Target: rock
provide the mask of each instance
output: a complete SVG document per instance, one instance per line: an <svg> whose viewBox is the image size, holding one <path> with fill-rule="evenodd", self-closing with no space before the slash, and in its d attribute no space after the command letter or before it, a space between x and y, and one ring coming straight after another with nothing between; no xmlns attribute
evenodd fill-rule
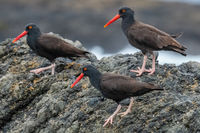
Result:
<svg viewBox="0 0 200 133"><path fill-rule="evenodd" d="M55 76L52 76L49 71L36 75L29 73L31 69L49 64L47 60L34 54L27 46L23 38L7 54L3 54L0 60L0 131L9 133L16 132L23 132L27 133L32 132L42 133L55 132L65 133L88 132L125 132L129 133L136 132L196 132L200 130L200 98L199 94L200 90L200 63L196 62L189 62L176 66L172 64L157 65L155 74L151 76L145 74L140 77L136 77L134 73L130 73L130 69L134 69L141 65L143 56L140 52L133 55L129 54L124 55L120 54L98 60L94 54L89 55L92 59L77 58L73 63L64 58L60 58L56 60L57 67ZM134 104L131 113L122 118L116 115L113 125L103 128L102 126L105 119L116 109L117 104L111 100L107 99L102 100L101 93L90 84L88 78L85 78L72 89L70 87L79 73L83 64L93 64L102 72L112 72L131 76L137 80L144 81L159 85L166 90L162 92L152 92L139 97L135 97ZM85 49L79 41L74 42L70 41L72 45ZM130 99L125 99L122 105L127 105ZM7 47L11 40L9 40L1 46ZM147 67L151 67L150 59L148 60ZM17 50L13 50L19 46L21 47ZM122 111L125 111L126 107L123 107Z"/></svg>
<svg viewBox="0 0 200 133"><path fill-rule="evenodd" d="M6 47L4 46L0 46L0 57L4 56L6 52L6 49L5 51Z"/></svg>

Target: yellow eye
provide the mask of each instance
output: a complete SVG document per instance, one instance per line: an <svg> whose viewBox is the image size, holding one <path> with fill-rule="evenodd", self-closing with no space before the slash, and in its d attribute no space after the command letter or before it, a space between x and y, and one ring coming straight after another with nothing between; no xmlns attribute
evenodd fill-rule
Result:
<svg viewBox="0 0 200 133"><path fill-rule="evenodd" d="M82 69L85 71L88 69L86 67Z"/></svg>
<svg viewBox="0 0 200 133"><path fill-rule="evenodd" d="M122 9L122 13L125 13L127 11L124 9Z"/></svg>
<svg viewBox="0 0 200 133"><path fill-rule="evenodd" d="M28 29L32 29L32 26L29 26Z"/></svg>

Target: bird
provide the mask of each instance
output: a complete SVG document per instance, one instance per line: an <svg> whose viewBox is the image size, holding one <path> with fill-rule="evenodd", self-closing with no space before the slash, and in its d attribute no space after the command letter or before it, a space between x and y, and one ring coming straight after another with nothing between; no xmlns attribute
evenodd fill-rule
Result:
<svg viewBox="0 0 200 133"><path fill-rule="evenodd" d="M93 65L86 65L82 67L82 72L80 75L71 86L72 89L84 76L85 76L89 77L90 83L98 90L102 93L103 97L114 100L118 105L117 108L113 114L105 120L105 122L103 126L104 127L110 123L111 124L113 123L113 119L117 114L122 116L122 117L126 115L131 112L131 108L133 103L133 97L138 96L140 96L146 93L156 90L163 90L163 89L150 83L142 82L138 81L133 78L126 76L119 75L114 73L102 73L96 69ZM120 110L122 106L121 107L120 101L125 100L123 99L130 98L130 102L128 108L125 112L119 113L118 113Z"/></svg>
<svg viewBox="0 0 200 133"><path fill-rule="evenodd" d="M36 74L37 74L45 70L52 69L51 74L54 75L55 71L55 59L59 57L67 57L71 59L73 57L81 57L90 58L86 55L90 52L84 51L73 46L67 42L59 38L52 35L46 33L42 33L37 25L33 23L32 23L25 25L25 31L23 32L12 41L12 43L14 43L21 38L26 35L27 35L27 43L32 50L38 55L47 59L51 62L51 65L46 67L36 69L29 71Z"/></svg>
<svg viewBox="0 0 200 133"><path fill-rule="evenodd" d="M144 55L143 64L141 68L139 66L137 70L129 70L138 74L135 76L140 76L145 72L149 72L149 75L152 75L155 71L155 62L156 58L154 52L152 51L157 51L164 50L173 51L181 54L185 56L186 56L185 50L188 48L182 46L178 41L174 40L178 38L183 34L181 33L180 33L176 35L171 35L165 32L160 30L153 26L136 20L134 16L135 12L131 8L125 7L119 9L119 13L104 25L104 29L105 28L109 25L115 21L120 18L122 18L121 27L130 44L138 49L140 49ZM147 54L149 53L153 55L152 62L152 67L151 69L147 69L145 68L147 59Z"/></svg>

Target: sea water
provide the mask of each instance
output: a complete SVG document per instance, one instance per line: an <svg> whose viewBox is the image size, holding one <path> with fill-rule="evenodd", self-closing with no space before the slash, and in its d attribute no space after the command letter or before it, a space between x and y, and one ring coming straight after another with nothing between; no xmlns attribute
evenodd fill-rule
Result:
<svg viewBox="0 0 200 133"><path fill-rule="evenodd" d="M168 51L159 51L159 55L157 60L159 61L159 64L163 64L168 63L172 64L179 65L186 62L191 61L195 61L200 62L200 55L190 55L184 56L174 52ZM101 47L97 46L96 46L89 50L96 55L98 59L102 59L100 58L111 56L117 54L133 54L140 51L133 47L129 45L127 46L123 49L120 51L116 53L104 53L103 49Z"/></svg>

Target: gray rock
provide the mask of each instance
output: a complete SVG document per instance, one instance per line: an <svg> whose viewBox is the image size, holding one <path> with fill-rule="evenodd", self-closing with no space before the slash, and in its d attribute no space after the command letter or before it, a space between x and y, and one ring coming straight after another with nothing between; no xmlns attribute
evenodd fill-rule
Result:
<svg viewBox="0 0 200 133"><path fill-rule="evenodd" d="M91 60L80 58L76 59L75 63L70 62L63 58L56 60L57 67L55 76L51 76L49 71L36 75L29 73L31 69L50 64L47 60L32 53L25 43L25 39L21 39L16 45L22 46L17 51L11 50L0 59L0 131L9 133L18 132L23 132L28 133L32 132L41 133L50 133L59 132L74 133L78 132L82 133L87 132L110 132L108 133L123 132L129 133L136 132L172 132L176 133L181 132L196 132L200 131L200 98L199 94L200 90L200 63L196 62L190 62L177 66L171 64L157 65L155 74L151 76L145 74L141 77L135 77L135 74L130 73L130 69L134 69L141 65L143 56L140 52L133 55L128 54L124 55L120 54L99 60L91 53ZM117 104L111 100L107 99L102 100L101 93L90 84L88 78L82 79L72 90L70 86L80 72L80 67L85 64L93 64L102 72L112 72L131 76L141 81L150 82L159 85L166 90L162 92L152 92L139 97L135 97L134 104L131 113L122 118L118 116L115 117L113 125L103 128L104 120L116 109ZM74 46L84 49L81 43L77 41L76 42L70 41ZM129 103L129 98L122 102L124 106ZM11 41L7 41L3 46L7 47ZM151 66L150 60L148 60L147 67ZM122 111L126 110L125 106Z"/></svg>
<svg viewBox="0 0 200 133"><path fill-rule="evenodd" d="M6 53L6 47L4 46L0 46L0 57L4 56Z"/></svg>

